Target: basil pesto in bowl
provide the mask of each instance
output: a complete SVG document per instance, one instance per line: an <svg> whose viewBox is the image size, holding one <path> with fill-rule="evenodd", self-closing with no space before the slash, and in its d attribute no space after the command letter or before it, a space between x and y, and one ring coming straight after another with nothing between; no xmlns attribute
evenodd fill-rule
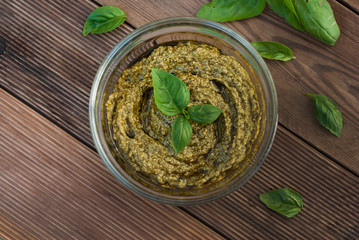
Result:
<svg viewBox="0 0 359 240"><path fill-rule="evenodd" d="M90 98L90 122L95 143L99 153L109 168L122 183L140 195L159 202L177 205L189 205L202 203L217 199L237 189L247 181L258 169L264 160L271 146L277 126L277 99L273 80L263 60L248 42L235 32L219 24L202 19L185 17L160 20L141 27L123 39L118 45L113 48L100 67L95 79ZM182 82L188 92L188 100L182 110L182 114L165 114L154 95L153 69L160 69ZM207 122L212 112L195 113L190 109L202 109L209 104L218 110L216 117ZM179 152L175 142L190 134L186 129L192 129L186 145L182 146ZM179 138L176 134L183 134Z"/></svg>

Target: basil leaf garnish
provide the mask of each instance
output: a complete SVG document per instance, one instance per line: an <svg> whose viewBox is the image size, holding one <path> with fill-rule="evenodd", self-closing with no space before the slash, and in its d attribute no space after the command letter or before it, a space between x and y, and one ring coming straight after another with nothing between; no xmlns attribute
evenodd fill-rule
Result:
<svg viewBox="0 0 359 240"><path fill-rule="evenodd" d="M177 77L161 69L152 68L152 76L155 102L159 110L166 115L173 116L181 113L185 109L189 102L190 98L190 94L184 82L183 82Z"/></svg>
<svg viewBox="0 0 359 240"><path fill-rule="evenodd" d="M96 34L110 31L116 28L122 24L126 19L126 14L120 9L116 7L112 6L103 6L94 10L88 17L84 25L83 32L83 36L85 36L89 34L90 33L96 33Z"/></svg>
<svg viewBox="0 0 359 240"><path fill-rule="evenodd" d="M190 119L196 122L204 124L209 124L216 120L222 112L222 110L221 109L209 104L204 104L206 105L197 105L192 107L188 109L188 112Z"/></svg>
<svg viewBox="0 0 359 240"><path fill-rule="evenodd" d="M263 194L260 194L260 200L269 208L289 218L294 216L301 211L302 207L303 207L303 203L301 195L297 192L291 189L287 188L283 188L281 189L273 190Z"/></svg>
<svg viewBox="0 0 359 240"><path fill-rule="evenodd" d="M252 46L259 52L262 57L269 59L275 60L286 61L290 60L294 58L292 50L283 44L277 42L265 41L258 41L254 42L251 42Z"/></svg>
<svg viewBox="0 0 359 240"><path fill-rule="evenodd" d="M317 118L321 125L328 129L331 133L338 137L340 137L342 130L343 126L343 122L342 115L336 103L334 102L329 98L323 95L319 94L314 94L306 93L306 95L312 96L314 105L315 113L316 118Z"/></svg>
<svg viewBox="0 0 359 240"><path fill-rule="evenodd" d="M165 71L157 68L152 68L152 79L154 91L154 96L155 102L159 110L166 115L171 116L182 114L176 118L172 126L172 146L176 153L180 152L189 143L192 136L192 128L189 119L205 124L208 124L216 120L223 110L208 104L190 107L187 111L186 107L189 103L190 97L190 93L186 85L180 79Z"/></svg>
<svg viewBox="0 0 359 240"><path fill-rule="evenodd" d="M175 120L172 127L172 133L171 131L172 140L172 144L175 151L177 153L184 149L184 147L188 145L192 136L192 128L190 123L188 119L184 118L186 117L182 115L179 115Z"/></svg>
<svg viewBox="0 0 359 240"><path fill-rule="evenodd" d="M340 31L335 19L333 12L329 3L325 0L266 0L271 8L271 9L279 15L285 18L287 22L299 30L303 30L313 35L322 41L330 45L334 45L339 37L340 35Z"/></svg>
<svg viewBox="0 0 359 240"><path fill-rule="evenodd" d="M196 16L202 18L220 22L239 20L256 16L262 13L265 7L266 0L250 0L252 1L244 0L213 0L213 1L202 6L198 12Z"/></svg>

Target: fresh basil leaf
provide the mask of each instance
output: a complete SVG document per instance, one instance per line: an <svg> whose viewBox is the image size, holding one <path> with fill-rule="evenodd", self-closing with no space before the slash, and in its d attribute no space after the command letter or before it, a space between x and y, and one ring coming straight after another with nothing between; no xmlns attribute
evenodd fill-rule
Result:
<svg viewBox="0 0 359 240"><path fill-rule="evenodd" d="M303 31L304 30L300 22L298 15L296 14L294 6L292 1L290 0L267 0L267 2L272 10L280 16L284 18L287 22L295 28L301 31Z"/></svg>
<svg viewBox="0 0 359 240"><path fill-rule="evenodd" d="M190 123L188 119L184 118L186 117L182 115L179 115L175 120L172 126L171 137L172 135L172 144L175 151L177 153L184 149L186 145L187 146L191 139L192 135L192 128Z"/></svg>
<svg viewBox="0 0 359 240"><path fill-rule="evenodd" d="M334 102L329 98L323 95L319 94L314 94L306 93L306 95L312 96L314 105L315 113L315 115L319 122L333 134L338 137L340 137L342 130L343 126L343 122L342 115L336 103Z"/></svg>
<svg viewBox="0 0 359 240"><path fill-rule="evenodd" d="M266 0L250 0L252 1L244 0L213 0L213 1L202 6L198 12L196 16L202 18L220 22L239 20L256 16L262 13L265 7Z"/></svg>
<svg viewBox="0 0 359 240"><path fill-rule="evenodd" d="M313 35L322 41L330 45L334 45L339 37L340 35L340 31L333 14L330 4L325 0L292 0L297 13L304 30Z"/></svg>
<svg viewBox="0 0 359 240"><path fill-rule="evenodd" d="M279 15L283 17L290 24L297 29L303 31L303 30L313 35L322 41L330 45L334 45L340 35L340 31L335 19L334 15L329 3L325 0L267 0L268 3L271 9Z"/></svg>
<svg viewBox="0 0 359 240"><path fill-rule="evenodd" d="M273 190L263 194L260 194L260 200L269 208L289 218L294 216L301 211L302 207L303 207L303 203L301 195L297 192L291 189L287 188L283 188L281 189Z"/></svg>
<svg viewBox="0 0 359 240"><path fill-rule="evenodd" d="M173 116L182 113L188 104L190 99L190 93L184 82L183 82L177 77L163 70L155 68L152 68L152 77L154 92L154 96L155 102L159 110L166 115Z"/></svg>
<svg viewBox="0 0 359 240"><path fill-rule="evenodd" d="M207 124L211 123L217 119L222 112L223 111L219 108L209 104L204 104L206 105L197 105L192 107L188 109L188 113L190 117L190 119L196 122L202 123L203 124Z"/></svg>
<svg viewBox="0 0 359 240"><path fill-rule="evenodd" d="M285 45L278 42L264 41L258 41L254 42L251 42L252 46L259 52L261 56L265 58L274 60L287 61L295 58L291 49L286 46Z"/></svg>
<svg viewBox="0 0 359 240"><path fill-rule="evenodd" d="M116 28L122 24L126 19L126 14L120 9L116 7L112 6L103 6L94 10L88 17L84 25L83 32L83 36L85 36L89 34L90 33L96 33L96 34L110 31Z"/></svg>

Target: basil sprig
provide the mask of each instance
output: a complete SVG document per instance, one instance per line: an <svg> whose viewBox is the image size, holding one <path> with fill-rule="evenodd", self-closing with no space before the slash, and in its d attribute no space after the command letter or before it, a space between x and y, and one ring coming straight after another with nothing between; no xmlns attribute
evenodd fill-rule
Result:
<svg viewBox="0 0 359 240"><path fill-rule="evenodd" d="M291 189L287 188L280 188L282 189L273 190L263 194L260 194L260 199L268 208L273 210L289 218L294 216L301 211L302 207L303 207L303 203L301 195L297 192Z"/></svg>
<svg viewBox="0 0 359 240"><path fill-rule="evenodd" d="M338 137L340 137L342 130L343 126L343 122L342 115L336 103L334 102L329 98L323 95L319 94L314 94L306 93L306 95L312 96L315 110L315 115L320 124L326 128L333 134Z"/></svg>
<svg viewBox="0 0 359 240"><path fill-rule="evenodd" d="M172 146L176 153L182 151L188 144L192 136L192 128L189 119L204 124L209 124L216 120L222 112L222 110L212 105L207 104L203 105L198 105L191 107L187 110L186 109L190 99L190 93L186 85L177 77L161 69L152 68L152 77L154 92L154 97L157 108L164 114L170 116L174 116L180 114L175 120L172 126L171 136L172 138Z"/></svg>
<svg viewBox="0 0 359 240"><path fill-rule="evenodd" d="M261 14L264 9L266 4L266 0L250 0L252 1L244 0L213 0L212 2L208 3L201 7L196 16L202 18L209 19L214 21L223 22L243 19L253 17Z"/></svg>
<svg viewBox="0 0 359 240"><path fill-rule="evenodd" d="M256 42L251 42L251 45L259 52L262 57L273 60L287 61L295 58L291 49L283 44L278 42L266 41L254 41Z"/></svg>
<svg viewBox="0 0 359 240"><path fill-rule="evenodd" d="M334 45L341 34L330 5L326 0L254 0L250 1L246 0L213 0L213 1L202 6L198 12L197 17L208 19L220 22L239 20L256 16L262 13L267 2L272 10L283 18L291 25L295 28L301 31L305 31L313 35L322 41L330 45Z"/></svg>
<svg viewBox="0 0 359 240"><path fill-rule="evenodd" d="M88 17L84 25L83 32L83 36L85 36L89 34L90 33L95 33L95 34L107 32L112 30L116 28L122 24L126 19L126 14L121 9L114 6L103 6L94 10Z"/></svg>

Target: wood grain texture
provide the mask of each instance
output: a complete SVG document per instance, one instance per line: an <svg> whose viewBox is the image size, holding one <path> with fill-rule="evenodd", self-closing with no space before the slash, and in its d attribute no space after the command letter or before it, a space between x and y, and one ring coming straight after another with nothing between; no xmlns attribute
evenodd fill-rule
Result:
<svg viewBox="0 0 359 240"><path fill-rule="evenodd" d="M95 153L4 91L0 88L0 183L0 239L6 240L25 239L161 239L222 239L217 234L176 207L161 205L139 197L123 187L109 172L101 160Z"/></svg>
<svg viewBox="0 0 359 240"><path fill-rule="evenodd" d="M0 85L31 105L51 120L87 144L92 145L88 123L87 105L92 80L100 63L107 52L116 42L132 29L126 25L112 32L101 35L90 35L85 38L81 36L82 24L88 13L97 6L87 2L83 4L72 2L66 5L56 2L35 5L22 1L9 1L0 6L5 14L0 16L1 25L6 27L0 30L0 34L7 41L7 49L2 56L2 64L0 68ZM359 101L357 97L359 93L358 70L355 63L359 61L357 52L359 48L358 40L359 31L356 27L359 23L358 16L342 6L332 3L339 23L342 28L342 35L338 43L333 47L326 46L308 35L297 31L292 28L268 9L259 17L239 22L234 22L227 24L251 40L274 40L283 42L294 49L297 59L287 63L267 61L276 83L279 99L280 123L329 155L357 173L359 172L359 161L358 112ZM136 5L130 1L124 1L117 5L128 11L128 20L137 27L148 21L165 17L183 15L194 15L203 2L171 2L166 5L159 1L136 1ZM344 129L342 138L338 139L321 127L314 117L311 99L303 94L307 91L321 93L331 97L338 103L344 114ZM16 21L12 21L12 16L16 16ZM55 28L53 23L54 18L57 23ZM47 7L53 11L46 11Z"/></svg>
<svg viewBox="0 0 359 240"><path fill-rule="evenodd" d="M280 127L271 151L264 164L260 169L242 188L225 198L216 202L200 206L186 208L187 211L192 213L231 239L271 239L275 240L282 239L317 239L350 240L359 239L359 178L342 169L322 155L312 149L282 128ZM303 198L304 206L301 212L294 217L289 219L268 209L259 201L259 195L270 190L283 187L289 187L299 192Z"/></svg>
<svg viewBox="0 0 359 240"><path fill-rule="evenodd" d="M70 136L0 89L0 150L0 180L2 184L0 188L0 237L4 239L167 239L215 239L219 236L176 208L153 203L139 197L123 188L106 169L103 163L94 153ZM358 178L334 164L280 127L272 150L265 163L252 179L238 191L222 200L201 206L185 208L190 213L205 222L230 239L287 239L289 235L291 239L355 239L359 237L359 198L359 182ZM257 200L260 193L280 187L290 187L300 192L304 199L304 207L301 213L294 218L288 219L267 209Z"/></svg>
<svg viewBox="0 0 359 240"><path fill-rule="evenodd" d="M282 125L348 168L359 175L359 78L359 72L358 68L359 56L359 16L335 1L329 1L332 7L341 30L341 35L335 46L328 46L310 35L296 30L286 23L283 19L276 15L267 7L260 16L242 21L236 21L225 24L251 41L261 40L281 42L293 49L296 59L288 62L266 61L274 79L278 93L279 103L279 121ZM128 20L135 28L151 21L167 17L180 16L194 16L205 1L193 1L187 0L166 2L159 0L143 1L145 0L131 1L98 0L102 5L116 5L128 12ZM341 138L337 138L319 124L315 117L311 97L305 96L306 92L323 94L333 99L338 105L343 114L344 126Z"/></svg>
<svg viewBox="0 0 359 240"><path fill-rule="evenodd" d="M0 36L0 57L6 50L6 46L7 44L5 38L4 38Z"/></svg>
<svg viewBox="0 0 359 240"><path fill-rule="evenodd" d="M82 37L82 27L88 15L98 6L91 2L73 1L66 3L59 1L39 1L35 3L31 1L3 1L0 6L0 39L6 40L6 51L1 55L0 74L0 86L18 97L67 131L88 144L92 145L88 120L88 99L93 79L100 64L111 48L122 38L133 29L124 23L120 28L103 35L96 35L90 34L86 37Z"/></svg>
<svg viewBox="0 0 359 240"><path fill-rule="evenodd" d="M356 12L358 15L359 11L359 1L355 0L341 0L338 2L340 2L351 9L352 10Z"/></svg>
<svg viewBox="0 0 359 240"><path fill-rule="evenodd" d="M2 1L0 8L0 85L44 116L47 120L5 92L0 89L0 239L171 239L221 239L218 235L187 214L189 213L232 239L357 239L359 226L358 200L359 190L358 178L341 168L281 127L270 155L263 167L243 188L223 200L202 206L180 209L150 202L135 195L122 187L119 183L107 170L97 155L82 144L92 145L87 116L88 97L93 78L99 65L106 54L119 40L133 29L127 23L110 33L82 37L82 26L87 16L97 5L92 2L71 1L64 3L57 1ZM359 44L358 16L340 4L330 1L342 30L342 36L335 47L326 46L307 34L301 33L293 29L268 9L260 17L226 24L250 40L274 40L283 42L294 49L297 60L286 63L267 61L277 85L280 104L280 122L285 127L357 173L359 168L358 159L358 95L359 89L357 68ZM181 1L138 0L128 1L100 2L104 4L118 5L127 13L129 23L137 27L147 22L165 17L182 16L194 16L200 6L208 1ZM304 96L305 91L320 91L337 101L344 114L344 131L341 140L334 137L316 123L309 97ZM291 187L299 191L304 196L304 210L293 219L287 219L265 208L258 200L259 193L284 186ZM55 123L71 135L67 134L50 122ZM343 0L354 6L355 1ZM74 140L73 136L82 141Z"/></svg>

